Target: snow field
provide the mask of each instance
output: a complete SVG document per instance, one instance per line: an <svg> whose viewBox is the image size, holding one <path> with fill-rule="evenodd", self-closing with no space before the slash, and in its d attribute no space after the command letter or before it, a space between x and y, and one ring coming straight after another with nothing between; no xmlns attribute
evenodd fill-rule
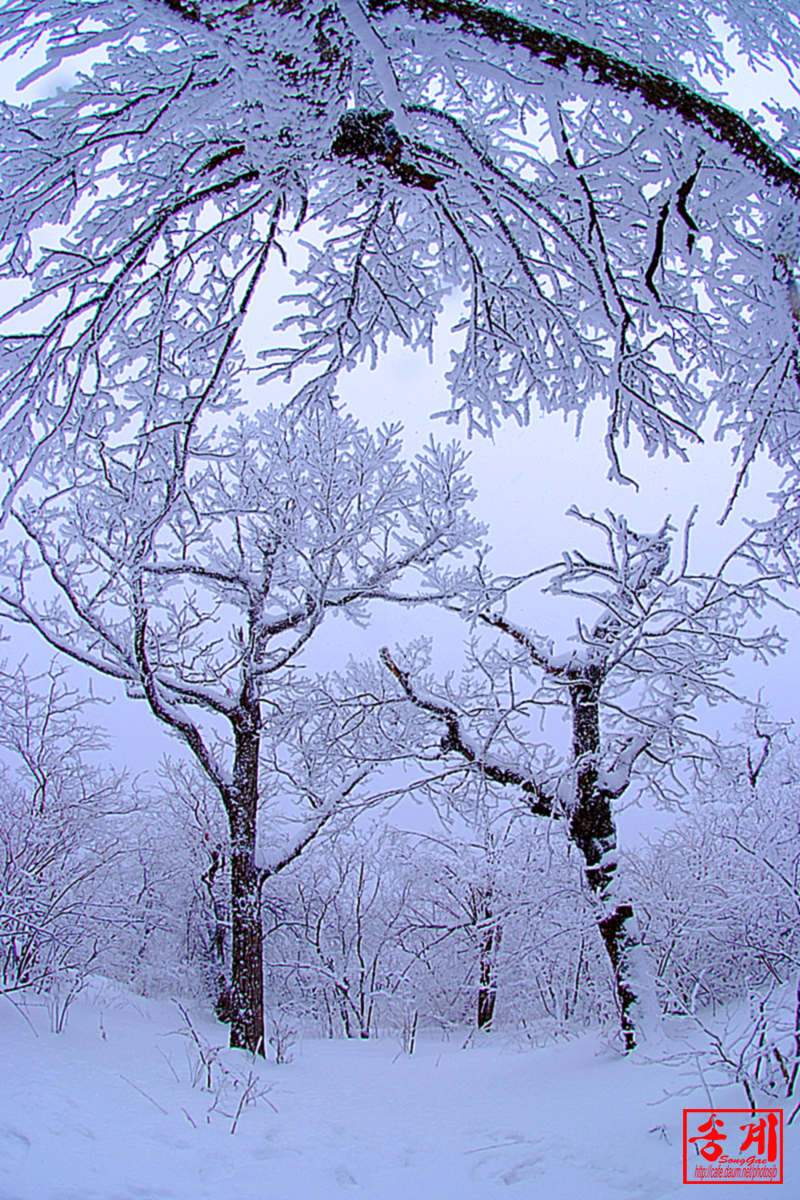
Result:
<svg viewBox="0 0 800 1200"><path fill-rule="evenodd" d="M402 1054L396 1041L305 1040L295 1045L292 1063L252 1065L244 1053L222 1050L212 1066L212 1090L191 1083L199 1059L181 1014L172 1003L139 999L104 984L74 1001L65 1032L53 1035L45 1008L26 1008L32 1029L8 1001L0 1006L3 1069L0 1091L0 1200L327 1200L349 1194L371 1200L484 1200L505 1195L546 1200L673 1197L682 1191L681 1108L704 1104L701 1091L655 1103L667 1092L676 1092L688 1081L666 1066L618 1056L596 1033L565 1043L521 1049L500 1033L463 1047L463 1038L422 1037L412 1058ZM783 1194L797 1195L800 1167L796 1133L787 1130ZM227 1029L192 1011L192 1022L204 1047L224 1046ZM244 1086L256 1078L268 1094L240 1111L234 1134L230 1133ZM716 1185L711 1200L748 1197L763 1184ZM719 1107L742 1107L741 1093L732 1088L714 1094ZM245 1083L235 1087L222 1070L237 1074Z"/></svg>

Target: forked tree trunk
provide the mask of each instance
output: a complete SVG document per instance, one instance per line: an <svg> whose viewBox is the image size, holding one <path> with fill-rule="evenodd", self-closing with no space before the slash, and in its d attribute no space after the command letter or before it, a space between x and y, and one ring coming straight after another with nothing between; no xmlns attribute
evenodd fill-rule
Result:
<svg viewBox="0 0 800 1200"><path fill-rule="evenodd" d="M627 783L613 793L602 788L598 771L601 754L600 719L600 694L609 666L600 654L591 662L577 660L565 667L552 665L527 638L500 618L487 618L487 623L504 630L529 649L536 664L566 685L572 707L574 768L576 775L575 795L569 816L568 837L583 855L587 882L596 900L597 925L612 971L625 1050L635 1049L636 1041L632 1011L637 998L632 980L631 952L636 944L635 935L628 923L634 916L631 903L615 901L612 887L616 873L616 832L611 800L622 793ZM461 736L458 714L452 707L417 695L407 673L395 664L387 648L380 657L415 705L445 721L447 731L440 744L442 752L455 751L479 768L487 778L501 785L521 786L534 814L548 816L554 814L555 798L543 792L531 779L503 764L490 764L479 759L472 744ZM485 1005L490 1005L491 974L485 974Z"/></svg>
<svg viewBox="0 0 800 1200"><path fill-rule="evenodd" d="M227 816L230 838L231 888L231 976L229 989L223 983L215 1005L218 1013L230 1020L229 1046L265 1056L263 985L263 934L260 906L261 885L264 877L255 862L259 779L259 753L262 724L253 658L243 666L241 691L236 706L225 713L234 735L233 774L230 782L223 776L196 725L176 712L174 704L165 704L148 659L148 613L141 571L134 580L135 652L143 689L154 716L181 735L201 768L217 789ZM251 651L258 640L255 635L260 609L252 604L249 611ZM140 557L144 556L148 542L141 542Z"/></svg>

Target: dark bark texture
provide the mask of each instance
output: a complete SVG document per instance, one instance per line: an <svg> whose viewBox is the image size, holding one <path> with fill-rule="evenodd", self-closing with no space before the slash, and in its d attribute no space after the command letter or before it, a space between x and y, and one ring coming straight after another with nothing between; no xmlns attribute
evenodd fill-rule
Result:
<svg viewBox="0 0 800 1200"><path fill-rule="evenodd" d="M604 675L602 666L597 663L584 666L574 674L578 677L569 684L573 729L573 751L577 774L576 799L569 820L569 836L584 858L587 883L599 902L598 926L614 977L622 1036L627 1050L635 1049L636 1041L632 1010L636 997L628 978L628 952L633 944L626 922L634 916L631 903L618 903L613 908L610 894L617 867L615 856L617 845L616 827L610 797L599 788L597 764L601 753L600 710L600 691Z"/></svg>
<svg viewBox="0 0 800 1200"><path fill-rule="evenodd" d="M232 787L223 796L231 833L231 892L232 944L231 961L230 1046L265 1056L263 982L263 929L261 917L261 875L255 861L258 795L258 765L260 718L258 702L244 698L235 722L235 755Z"/></svg>
<svg viewBox="0 0 800 1200"><path fill-rule="evenodd" d="M496 966L496 958L503 932L499 923L494 921L488 898L483 901L481 915L484 926L480 947L479 982L477 1009L477 1028L486 1031L491 1030L495 1010L497 995Z"/></svg>

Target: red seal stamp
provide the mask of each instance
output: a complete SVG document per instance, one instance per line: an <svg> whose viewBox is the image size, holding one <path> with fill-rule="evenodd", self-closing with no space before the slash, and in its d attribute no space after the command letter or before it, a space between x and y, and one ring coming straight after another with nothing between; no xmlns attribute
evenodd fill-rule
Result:
<svg viewBox="0 0 800 1200"><path fill-rule="evenodd" d="M743 1183L783 1184L783 1109L759 1109L706 1109L683 1109L683 1180L684 1184Z"/></svg>

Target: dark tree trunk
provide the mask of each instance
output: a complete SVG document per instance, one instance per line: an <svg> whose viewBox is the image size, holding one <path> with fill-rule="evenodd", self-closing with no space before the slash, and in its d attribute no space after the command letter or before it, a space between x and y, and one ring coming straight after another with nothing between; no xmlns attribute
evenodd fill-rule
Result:
<svg viewBox="0 0 800 1200"><path fill-rule="evenodd" d="M231 833L231 932L230 1047L246 1049L251 1053L265 1055L263 984L263 930L261 916L261 877L255 862L256 824L258 797L258 756L259 742L258 713L246 713L250 719L237 725L235 732L234 786L224 798Z"/></svg>
<svg viewBox="0 0 800 1200"><path fill-rule="evenodd" d="M499 926L492 922L492 912L487 899L482 906L481 918L486 924L480 945L479 984L477 1008L477 1026L478 1030L490 1031L494 1016L497 995L496 968L495 958L501 939L501 931Z"/></svg>
<svg viewBox="0 0 800 1200"><path fill-rule="evenodd" d="M632 1009L637 998L629 979L629 952L635 941L626 928L627 921L633 917L633 908L629 902L614 904L610 894L617 867L615 852L618 844L610 797L598 789L598 762L601 748L599 714L600 689L604 678L603 667L598 664L582 668L579 677L569 685L573 716L573 749L577 774L576 799L569 826L569 836L584 858L587 882L598 901L598 928L613 972L622 1033L626 1051L634 1050L636 1043Z"/></svg>
<svg viewBox="0 0 800 1200"><path fill-rule="evenodd" d="M230 1046L265 1056L263 992L263 935L260 906L262 875L255 863L257 816L259 792L259 753L261 733L261 708L255 683L254 658L249 656L242 669L242 687L237 705L226 714L234 736L233 773L230 783L223 777L197 726L177 713L173 704L165 704L148 659L148 613L141 571L134 580L135 653L144 692L154 716L182 736L206 776L214 783L226 812L230 836L231 896L231 968L229 989L223 976L216 1003L217 1011L230 1019ZM254 601L249 608L250 646L257 642L261 608ZM146 539L140 546L139 561L147 548Z"/></svg>
<svg viewBox="0 0 800 1200"><path fill-rule="evenodd" d="M231 1028L230 1035L230 1047L246 1049L252 1053L264 1054L263 957L263 934L261 921L259 881L251 853L233 853L231 876L232 904Z"/></svg>
<svg viewBox="0 0 800 1200"><path fill-rule="evenodd" d="M583 855L587 882L595 897L598 929L613 973L625 1050L634 1050L636 1043L632 1010L637 998L631 983L631 951L637 942L629 922L634 916L630 902L615 903L612 886L616 873L616 830L611 803L627 786L613 793L601 787L598 768L601 756L600 696L609 668L599 649L589 662L575 658L567 667L551 663L526 635L509 626L502 617L485 617L487 623L509 634L528 649L535 664L567 687L572 710L574 767L576 775L575 797L569 814L568 837ZM550 816L556 811L555 799L530 778L504 765L481 762L472 745L462 737L458 714L451 706L417 696L407 673L398 668L385 648L381 654L384 663L397 679L411 701L445 722L446 732L440 743L443 752L459 752L469 763L479 766L485 777L501 785L521 786L531 813ZM597 646L613 632L614 622L609 620L594 627ZM489 999L491 974L485 976L486 1003Z"/></svg>
<svg viewBox="0 0 800 1200"><path fill-rule="evenodd" d="M494 977L493 963L488 959L482 958L480 966L480 985L478 993L477 1018L477 1026L479 1030L490 1031L494 1015L496 1000L496 985Z"/></svg>
<svg viewBox="0 0 800 1200"><path fill-rule="evenodd" d="M211 861L207 871L200 876L207 893L213 921L213 926L207 951L209 961L212 985L214 989L214 1009L219 1020L224 1023L229 1023L231 1019L231 994L229 974L225 964L228 956L229 928L225 906L220 901L215 889L215 882L220 871L224 870L225 862L224 847L218 844L211 853Z"/></svg>

